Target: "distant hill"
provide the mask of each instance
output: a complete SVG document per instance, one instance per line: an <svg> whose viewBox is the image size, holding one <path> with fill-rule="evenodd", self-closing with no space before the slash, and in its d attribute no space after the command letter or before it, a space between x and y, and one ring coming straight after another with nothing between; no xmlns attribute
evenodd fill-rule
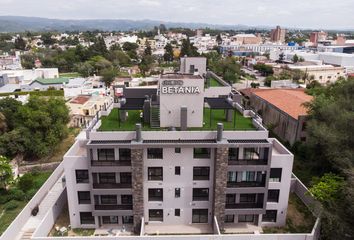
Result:
<svg viewBox="0 0 354 240"><path fill-rule="evenodd" d="M153 27L164 23L168 28L175 27L182 27L194 29L203 28L207 28L225 30L246 30L254 27L243 25L217 25L201 23L179 23L150 20L127 20L121 19L83 20L64 20L32 17L10 16L0 16L0 32L13 32L36 31L83 31L90 30L113 31L145 30L153 29ZM269 29L269 27L256 27L259 29Z"/></svg>

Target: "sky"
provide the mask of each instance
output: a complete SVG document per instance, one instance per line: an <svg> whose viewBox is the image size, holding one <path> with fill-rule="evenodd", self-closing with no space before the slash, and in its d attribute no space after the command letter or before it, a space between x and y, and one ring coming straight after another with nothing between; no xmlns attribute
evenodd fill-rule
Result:
<svg viewBox="0 0 354 240"><path fill-rule="evenodd" d="M277 0L159 0L0 0L0 15L24 16L28 16L63 19L124 19L141 20L145 19L175 22L187 22L206 23L228 25L233 25L240 24L252 26L273 26L278 25L286 27L311 28L322 29L354 29L354 0Z"/></svg>

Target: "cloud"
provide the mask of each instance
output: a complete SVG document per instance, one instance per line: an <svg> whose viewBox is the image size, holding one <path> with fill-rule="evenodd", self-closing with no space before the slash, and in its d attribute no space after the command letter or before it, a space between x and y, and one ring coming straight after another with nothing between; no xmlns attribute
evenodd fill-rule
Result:
<svg viewBox="0 0 354 240"><path fill-rule="evenodd" d="M146 6L159 6L162 4L158 1L154 0L140 0L139 3L139 5Z"/></svg>

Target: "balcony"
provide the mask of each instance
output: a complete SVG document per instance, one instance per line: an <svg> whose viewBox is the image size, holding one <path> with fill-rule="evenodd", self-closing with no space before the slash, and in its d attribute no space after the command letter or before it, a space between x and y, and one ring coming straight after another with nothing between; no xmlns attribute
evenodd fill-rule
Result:
<svg viewBox="0 0 354 240"><path fill-rule="evenodd" d="M124 161L120 160L118 161L91 161L91 165L94 166L131 166L131 161L125 160Z"/></svg>
<svg viewBox="0 0 354 240"><path fill-rule="evenodd" d="M132 184L130 183L93 183L93 188L96 189L127 189L132 188Z"/></svg>
<svg viewBox="0 0 354 240"><path fill-rule="evenodd" d="M97 205L96 203L95 208L95 210L131 210L133 209L133 205Z"/></svg>
<svg viewBox="0 0 354 240"><path fill-rule="evenodd" d="M229 158L228 163L230 166L247 165L267 165L268 163L267 159L258 159L254 160L242 159L237 160L234 158Z"/></svg>
<svg viewBox="0 0 354 240"><path fill-rule="evenodd" d="M263 207L263 203L261 202L259 203L239 203L229 204L227 203L225 207L227 209L262 209Z"/></svg>
<svg viewBox="0 0 354 240"><path fill-rule="evenodd" d="M265 182L260 182L254 181L252 182L228 182L227 185L228 188L236 188L257 187L265 187Z"/></svg>

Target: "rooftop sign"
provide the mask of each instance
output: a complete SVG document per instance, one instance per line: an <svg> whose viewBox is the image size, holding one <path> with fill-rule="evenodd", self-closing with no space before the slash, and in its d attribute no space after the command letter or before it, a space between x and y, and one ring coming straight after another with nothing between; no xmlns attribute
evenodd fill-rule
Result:
<svg viewBox="0 0 354 240"><path fill-rule="evenodd" d="M184 84L185 83L181 80L166 80L162 81L161 93L164 94L200 94L201 92L199 87L195 86L183 86Z"/></svg>

